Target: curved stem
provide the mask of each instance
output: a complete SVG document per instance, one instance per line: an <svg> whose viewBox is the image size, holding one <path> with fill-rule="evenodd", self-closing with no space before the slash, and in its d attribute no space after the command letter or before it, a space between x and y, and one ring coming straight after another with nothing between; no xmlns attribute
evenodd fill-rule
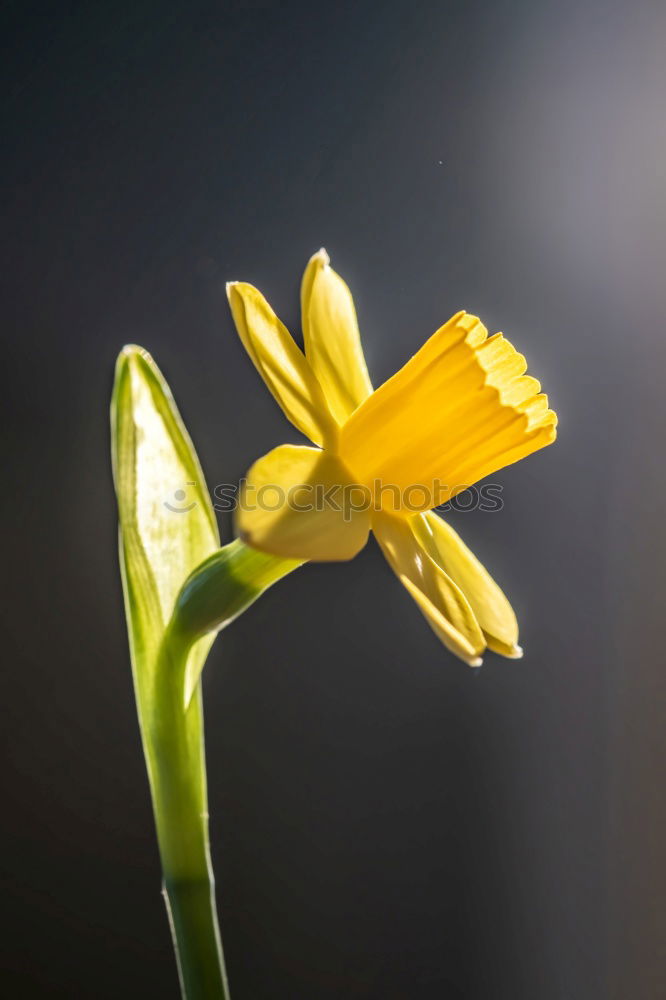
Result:
<svg viewBox="0 0 666 1000"><path fill-rule="evenodd" d="M171 625L184 634L196 637L224 628L243 612L270 586L302 565L305 560L291 559L270 555L252 548L238 538L212 553L196 567L183 584L176 599Z"/></svg>
<svg viewBox="0 0 666 1000"><path fill-rule="evenodd" d="M237 539L215 552L201 563L185 581L176 599L170 627L179 634L189 636L192 641L222 630L238 617L273 584L302 565L303 560L281 558L258 551ZM196 689L206 655L189 657L184 678L184 704L188 705Z"/></svg>

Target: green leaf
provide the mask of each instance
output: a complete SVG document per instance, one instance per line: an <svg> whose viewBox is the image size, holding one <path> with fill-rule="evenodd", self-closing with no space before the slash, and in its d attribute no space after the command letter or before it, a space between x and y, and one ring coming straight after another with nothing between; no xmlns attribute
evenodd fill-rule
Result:
<svg viewBox="0 0 666 1000"><path fill-rule="evenodd" d="M199 462L167 384L149 354L140 347L128 346L119 354L111 408L112 458L119 513L120 559L136 701L165 876L202 877L207 865L207 829L200 817L206 812L206 784L203 748L203 718L200 691L184 711L183 690L187 662L193 662L199 674L215 635L192 638L176 633L169 627L177 595L192 570L219 547L217 526ZM181 839L173 815L174 783L180 782L180 812L192 825L188 833L181 817Z"/></svg>
<svg viewBox="0 0 666 1000"><path fill-rule="evenodd" d="M138 346L126 346L118 358L112 405L112 457L119 512L121 561L133 671L141 724L145 726L151 706L159 650L181 586L194 568L220 546L217 525L199 461L167 384L149 354ZM215 635L200 638L188 656L192 666L199 674Z"/></svg>
<svg viewBox="0 0 666 1000"><path fill-rule="evenodd" d="M200 684L186 708L182 697L188 662L198 678L215 633L197 637L174 630L171 621L177 594L192 570L219 548L217 526L199 462L165 380L146 351L131 345L118 358L111 410L112 457L120 523L120 558L136 700L164 877L164 891L175 948L183 997L187 1000L229 999L216 911L209 849L207 793Z"/></svg>

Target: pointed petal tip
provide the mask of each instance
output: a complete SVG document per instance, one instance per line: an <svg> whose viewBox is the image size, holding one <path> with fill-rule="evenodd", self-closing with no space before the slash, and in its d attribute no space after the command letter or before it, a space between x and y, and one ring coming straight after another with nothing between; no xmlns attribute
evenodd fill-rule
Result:
<svg viewBox="0 0 666 1000"><path fill-rule="evenodd" d="M511 658L518 659L522 658L524 653L523 649L519 644L515 644L513 648L513 652Z"/></svg>
<svg viewBox="0 0 666 1000"><path fill-rule="evenodd" d="M321 247L314 256L320 259L323 263L326 266L330 264L330 258L325 248Z"/></svg>
<svg viewBox="0 0 666 1000"><path fill-rule="evenodd" d="M481 657L477 657L469 660L468 664L470 667L478 669L482 666L483 661Z"/></svg>

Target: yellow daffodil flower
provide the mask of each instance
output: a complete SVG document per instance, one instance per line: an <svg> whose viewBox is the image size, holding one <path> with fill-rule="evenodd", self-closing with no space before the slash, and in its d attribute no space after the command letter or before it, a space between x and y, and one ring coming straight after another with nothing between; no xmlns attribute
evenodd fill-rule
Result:
<svg viewBox="0 0 666 1000"><path fill-rule="evenodd" d="M247 473L236 517L240 537L252 547L278 556L306 560L347 560L359 553L372 529L388 561L442 642L465 662L477 667L486 648L510 657L521 656L516 618L504 594L454 530L432 510L479 480L555 441L557 420L537 380L525 374L527 362L500 333L490 336L478 318L461 311L444 324L394 376L373 392L363 353L353 300L347 285L332 269L322 249L307 264L301 288L304 353L257 289L244 282L230 282L227 292L236 327L249 356L287 417L316 447L281 445L257 461Z"/></svg>

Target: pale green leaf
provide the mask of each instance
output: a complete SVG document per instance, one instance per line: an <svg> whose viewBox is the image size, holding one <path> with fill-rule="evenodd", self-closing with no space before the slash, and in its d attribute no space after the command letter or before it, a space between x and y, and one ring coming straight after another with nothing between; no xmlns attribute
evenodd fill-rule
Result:
<svg viewBox="0 0 666 1000"><path fill-rule="evenodd" d="M112 456L120 525L120 552L133 671L141 724L143 728L153 707L154 678L160 646L180 588L193 569L220 546L217 526L200 464L167 384L149 354L138 346L128 346L121 352L117 364L111 413L112 431ZM190 652L190 661L198 676L214 635L202 637Z"/></svg>

